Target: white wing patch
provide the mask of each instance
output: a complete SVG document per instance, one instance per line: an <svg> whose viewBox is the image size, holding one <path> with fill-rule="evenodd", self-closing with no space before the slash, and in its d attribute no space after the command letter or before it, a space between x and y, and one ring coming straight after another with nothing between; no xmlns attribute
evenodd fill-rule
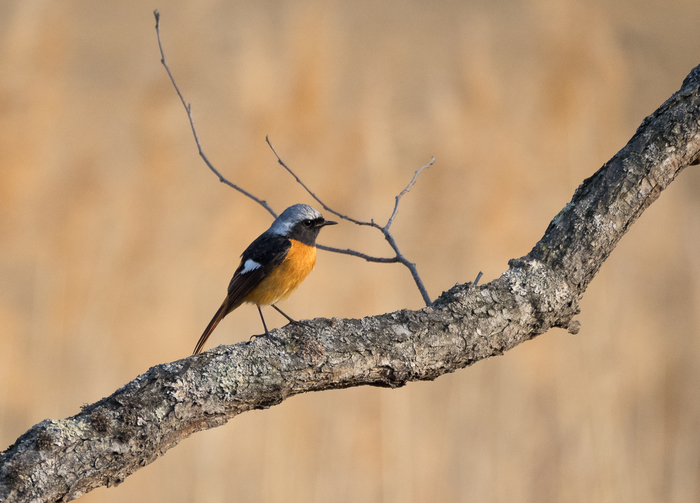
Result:
<svg viewBox="0 0 700 503"><path fill-rule="evenodd" d="M248 259L244 264L244 266L242 270L241 269L241 274L245 274L261 267L261 264L260 264L256 262L251 259Z"/></svg>

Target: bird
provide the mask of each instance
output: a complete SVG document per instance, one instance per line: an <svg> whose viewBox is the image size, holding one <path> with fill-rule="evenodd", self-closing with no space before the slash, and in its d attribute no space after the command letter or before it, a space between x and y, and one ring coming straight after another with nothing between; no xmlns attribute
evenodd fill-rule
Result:
<svg viewBox="0 0 700 503"><path fill-rule="evenodd" d="M307 204L295 204L284 210L274 221L271 226L250 244L241 255L241 260L229 284L226 297L196 344L193 354L199 354L210 335L224 317L244 303L256 304L267 337L269 333L261 309L265 305L270 305L292 323L297 323L277 307L274 303L287 299L313 269L316 261L316 239L322 227L338 224L334 221L325 220L320 212Z"/></svg>

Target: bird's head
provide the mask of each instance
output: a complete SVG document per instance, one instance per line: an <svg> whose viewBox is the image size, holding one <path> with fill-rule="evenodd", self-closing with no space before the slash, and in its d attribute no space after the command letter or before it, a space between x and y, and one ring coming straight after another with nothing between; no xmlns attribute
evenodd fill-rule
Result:
<svg viewBox="0 0 700 503"><path fill-rule="evenodd" d="M309 205L303 204L295 204L284 210L276 219L271 226L268 232L300 241L306 245L314 246L316 239L321 228L327 225L334 225L338 222L325 220L321 213Z"/></svg>

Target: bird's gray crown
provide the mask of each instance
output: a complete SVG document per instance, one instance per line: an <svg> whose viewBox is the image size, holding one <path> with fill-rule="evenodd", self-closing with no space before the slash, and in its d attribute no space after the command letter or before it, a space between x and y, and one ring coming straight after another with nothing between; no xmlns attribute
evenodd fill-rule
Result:
<svg viewBox="0 0 700 503"><path fill-rule="evenodd" d="M269 229L268 232L279 235L287 235L294 225L305 220L314 220L322 217L321 213L309 205L303 204L296 204L287 208L278 216Z"/></svg>

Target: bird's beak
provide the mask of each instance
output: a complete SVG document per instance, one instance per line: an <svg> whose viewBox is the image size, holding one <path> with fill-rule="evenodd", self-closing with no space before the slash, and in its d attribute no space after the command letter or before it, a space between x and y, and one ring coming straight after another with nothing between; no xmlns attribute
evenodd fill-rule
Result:
<svg viewBox="0 0 700 503"><path fill-rule="evenodd" d="M335 225L339 222L324 220L325 221L318 225L319 228L324 226L331 225Z"/></svg>

